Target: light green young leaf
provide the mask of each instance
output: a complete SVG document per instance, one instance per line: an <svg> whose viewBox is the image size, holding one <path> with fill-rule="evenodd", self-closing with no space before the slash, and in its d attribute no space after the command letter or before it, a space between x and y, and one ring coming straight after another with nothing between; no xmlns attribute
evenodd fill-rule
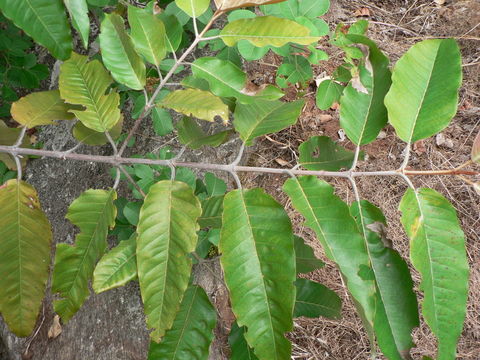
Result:
<svg viewBox="0 0 480 360"><path fill-rule="evenodd" d="M101 32L99 37L101 52L103 61L106 67L111 73L114 79L120 83L134 90L142 90L146 82L146 70L145 65L140 57L135 50L132 40L125 30L124 23L122 17L114 13L106 15L101 25Z"/></svg>
<svg viewBox="0 0 480 360"><path fill-rule="evenodd" d="M288 179L284 185L283 190L290 198L295 209L301 213L306 219L305 225L314 230L325 251L326 256L337 264L345 280L347 288L360 309L360 313L366 322L366 326L373 326L375 311L375 286L373 281L363 278L360 274L360 270L371 268L365 244L354 220L350 215L348 206L333 193L333 187L327 183L313 176L303 176L296 179Z"/></svg>
<svg viewBox="0 0 480 360"><path fill-rule="evenodd" d="M51 52L53 56L59 59L64 60L68 59L72 51L72 40L64 5L61 0L38 0L34 1L20 0L0 0L0 9L4 16L12 20L14 24L23 30L37 42L45 47Z"/></svg>
<svg viewBox="0 0 480 360"><path fill-rule="evenodd" d="M347 39L355 43L368 46L368 51L365 63L359 66L359 73L358 78L354 78L345 89L340 100L340 124L348 137L354 144L360 145L364 145L369 143L376 139L380 131L386 124L388 119L387 110L384 104L384 99L391 85L391 74L388 67L389 61L387 57L381 52L373 41L361 35L346 35ZM355 82L360 82L361 85L355 86ZM359 90L360 86L364 91Z"/></svg>
<svg viewBox="0 0 480 360"><path fill-rule="evenodd" d="M73 26L78 32L80 35L85 49L89 48L88 47L88 43L90 30L90 22L88 14L88 6L86 0L63 0L66 7L69 13Z"/></svg>
<svg viewBox="0 0 480 360"><path fill-rule="evenodd" d="M198 286L192 285L187 288L178 312L173 323L172 328L168 330L160 343L158 344L152 341L149 349L148 360L169 359L176 360L189 359L193 360L208 359L209 347L214 337L213 331L216 324L216 312L204 290Z"/></svg>
<svg viewBox="0 0 480 360"><path fill-rule="evenodd" d="M410 48L396 63L392 76L392 85L385 99L385 104L388 110L388 118L400 138L407 143L412 143L431 136L443 130L450 122L457 110L458 92L462 81L461 58L460 52L456 41L452 39L435 39L421 41Z"/></svg>
<svg viewBox="0 0 480 360"><path fill-rule="evenodd" d="M184 145L192 149L197 149L201 147L206 145L216 147L226 142L232 132L231 130L227 130L211 135L207 135L197 123L192 119L188 117L185 117L177 123L176 126L178 133L179 141Z"/></svg>
<svg viewBox="0 0 480 360"><path fill-rule="evenodd" d="M420 288L424 295L422 306L422 312L425 320L438 340L438 349L437 360L456 359L456 347L458 339L461 333L465 316L467 300L469 271L465 248L465 237L459 223L455 209L442 195L431 189L423 189L415 190L408 189L399 205L402 213L401 221L410 240L410 255L413 266L419 271L422 277Z"/></svg>
<svg viewBox="0 0 480 360"><path fill-rule="evenodd" d="M197 18L203 14L208 8L210 4L210 0L175 0L175 2L179 8L189 15L190 17Z"/></svg>
<svg viewBox="0 0 480 360"><path fill-rule="evenodd" d="M309 62L305 57L297 55L290 55L284 59L282 65L278 68L277 73L276 80L276 84L282 88L286 88L291 85L299 83L301 86L305 86L307 82L313 78L313 71L311 66Z"/></svg>
<svg viewBox="0 0 480 360"><path fill-rule="evenodd" d="M45 91L32 93L23 97L12 104L11 110L11 114L14 120L28 128L32 128L36 126L53 124L57 120L71 120L75 117L68 111L71 110L71 106L67 105L62 99L58 90L52 90L50 91Z"/></svg>
<svg viewBox="0 0 480 360"><path fill-rule="evenodd" d="M352 165L354 157L354 153L345 149L326 136L313 136L307 141L303 143L299 146L299 155L300 153L299 161L303 167L309 170L316 170L337 171L343 168L348 168Z"/></svg>
<svg viewBox="0 0 480 360"><path fill-rule="evenodd" d="M0 187L0 275L0 313L11 331L20 337L29 336L34 329L42 301L45 295L45 287L48 280L52 234L50 223L41 209L36 189L24 182L13 179L8 181Z"/></svg>
<svg viewBox="0 0 480 360"><path fill-rule="evenodd" d="M281 91L271 85L262 87L258 87L248 81L247 76L239 67L228 61L210 57L204 57L198 59L192 63L192 71L195 77L208 81L212 93L221 97L235 97L241 103L253 103L260 99L265 100L274 100L278 99L284 95Z"/></svg>
<svg viewBox="0 0 480 360"><path fill-rule="evenodd" d="M88 62L88 57L72 53L72 57L67 61L61 65L59 82L60 95L67 103L84 106L85 110L70 110L85 126L98 132L104 132L113 128L121 120L121 114L119 109L120 99L118 93L112 92L105 95L106 91L112 83L111 77L99 61L95 60Z"/></svg>
<svg viewBox="0 0 480 360"><path fill-rule="evenodd" d="M294 305L295 291L293 283L295 279L295 262L293 244L293 237L290 220L283 207L261 189L255 189L246 191L236 190L227 194L224 201L223 222L219 247L221 254L221 264L224 271L226 283L230 293L232 308L239 325L248 327L244 337L260 359L283 360L290 359L291 346L284 334L292 329L292 310ZM272 266L272 264L281 264L281 266Z"/></svg>
<svg viewBox="0 0 480 360"><path fill-rule="evenodd" d="M323 317L331 319L341 319L341 299L336 293L322 284L310 280L298 278L295 283L297 291L294 313L294 317L298 317L303 316L313 318Z"/></svg>
<svg viewBox="0 0 480 360"><path fill-rule="evenodd" d="M245 339L244 335L246 331L245 327L239 327L236 322L232 325L228 340L231 350L231 355L230 360L246 360L244 359L253 360L258 360L254 353L252 348L248 344Z"/></svg>
<svg viewBox="0 0 480 360"><path fill-rule="evenodd" d="M157 342L164 336L166 330L171 328L188 284L192 265L191 258L187 255L196 249L198 224L197 219L201 214L201 204L189 186L182 182L164 180L151 186L140 212L140 218L137 230L137 264L140 287L148 327L153 330L150 335L152 339Z"/></svg>
<svg viewBox="0 0 480 360"><path fill-rule="evenodd" d="M63 243L57 245L53 278L52 293L59 293L62 299L54 301L54 310L62 319L63 323L67 322L80 308L90 293L89 282L92 278L96 262L106 251L108 229L115 226L116 208L113 202L117 196L115 190L95 190L91 189L86 191L70 204L66 217L75 225L79 227L80 231L73 246Z"/></svg>
<svg viewBox="0 0 480 360"><path fill-rule="evenodd" d="M187 89L185 90L177 90L170 93L162 100L157 105L157 106L170 109L188 116L192 116L202 120L213 122L215 117L218 116L222 118L224 123L228 123L228 106L223 103L221 99L209 92L196 89Z"/></svg>
<svg viewBox="0 0 480 360"><path fill-rule="evenodd" d="M97 294L118 287L123 286L137 277L136 254L136 235L132 235L132 237L128 240L121 241L118 245L105 254L100 260L96 266L93 275L93 289Z"/></svg>
<svg viewBox="0 0 480 360"><path fill-rule="evenodd" d="M256 102L246 105L238 103L235 110L234 119L233 123L236 131L240 133L240 137L248 147L255 138L282 130L296 123L304 105L304 101L300 100L288 103L279 101L271 101L257 100Z"/></svg>
<svg viewBox="0 0 480 360"><path fill-rule="evenodd" d="M242 19L236 20L226 25L220 33L220 36L227 46L234 46L239 40L247 40L257 47L271 46L280 47L290 42L302 45L308 45L318 41L320 37L310 35L310 29L291 20L279 18L271 16L262 16L250 19Z"/></svg>
<svg viewBox="0 0 480 360"><path fill-rule="evenodd" d="M390 359L401 360L407 357L413 345L411 337L412 330L419 325L418 306L415 293L413 291L413 284L407 264L396 251L391 248L391 244L386 234L386 221L380 209L367 201L353 202L350 210L351 214L356 220L359 229L366 243L376 285L376 311L374 325L374 331L379 345L383 353Z"/></svg>
<svg viewBox="0 0 480 360"><path fill-rule="evenodd" d="M128 19L131 29L131 33L130 35L137 51L150 63L158 67L163 59L166 55L166 31L163 22L154 15L147 12L143 9L132 6L128 6Z"/></svg>
<svg viewBox="0 0 480 360"><path fill-rule="evenodd" d="M77 122L72 130L72 133L76 140L85 144L94 146L107 144L109 141L106 136L104 132L98 132L86 127L81 121ZM120 137L123 125L123 115L120 119L115 125L109 132L109 133L113 140L116 140Z"/></svg>
<svg viewBox="0 0 480 360"><path fill-rule="evenodd" d="M324 110L328 110L335 102L339 102L341 96L344 90L344 86L338 83L333 80L328 79L321 82L317 90L316 99L316 104L319 109Z"/></svg>
<svg viewBox="0 0 480 360"><path fill-rule="evenodd" d="M325 265L323 261L315 257L313 250L310 246L306 245L304 241L301 237L294 235L294 244L296 260L296 270L297 274L302 273L308 273L317 269L321 268Z"/></svg>

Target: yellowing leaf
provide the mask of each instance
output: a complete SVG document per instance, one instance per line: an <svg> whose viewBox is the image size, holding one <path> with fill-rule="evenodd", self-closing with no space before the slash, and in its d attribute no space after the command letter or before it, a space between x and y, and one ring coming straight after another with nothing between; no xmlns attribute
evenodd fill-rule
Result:
<svg viewBox="0 0 480 360"><path fill-rule="evenodd" d="M223 103L220 98L219 98L207 91L195 89L188 89L184 90L179 90L169 93L158 105L158 106L171 109L188 116L192 116L204 120L213 122L216 115L219 116L223 119L224 123L228 123L228 106Z"/></svg>
<svg viewBox="0 0 480 360"><path fill-rule="evenodd" d="M73 53L71 58L62 65L60 70L59 87L61 96L67 103L85 106L85 110L70 110L86 127L99 132L104 132L109 130L114 127L121 117L119 108L120 98L118 93L112 92L105 94L113 80L101 63L97 60L89 62L87 57Z"/></svg>
<svg viewBox="0 0 480 360"><path fill-rule="evenodd" d="M239 40L247 40L257 47L271 46L280 47L290 42L304 45L308 45L318 41L320 37L310 36L310 29L291 20L279 18L272 16L264 16L260 17L250 18L236 20L226 25L220 33L220 36L227 46L235 46Z"/></svg>
<svg viewBox="0 0 480 360"><path fill-rule="evenodd" d="M75 117L67 111L71 108L61 99L59 90L53 90L51 91L46 91L33 93L21 98L12 104L11 113L14 120L28 128L32 128L39 125L46 125L51 124L56 120L70 120Z"/></svg>
<svg viewBox="0 0 480 360"><path fill-rule="evenodd" d="M224 11L228 11L234 9L244 7L264 5L276 3L281 2L286 0L215 0L215 4L217 8Z"/></svg>
<svg viewBox="0 0 480 360"><path fill-rule="evenodd" d="M3 121L0 121L0 145L5 145L12 146L16 142L21 131L21 129L17 128L11 128L6 125ZM16 170L16 163L10 155L6 153L0 153L0 161L4 162L9 169ZM21 147L28 147L29 143L28 137L24 137ZM22 166L26 164L26 158L22 156L21 160Z"/></svg>
<svg viewBox="0 0 480 360"><path fill-rule="evenodd" d="M176 5L185 12L191 17L193 17L197 18L200 16L208 9L210 1L208 0L175 0Z"/></svg>

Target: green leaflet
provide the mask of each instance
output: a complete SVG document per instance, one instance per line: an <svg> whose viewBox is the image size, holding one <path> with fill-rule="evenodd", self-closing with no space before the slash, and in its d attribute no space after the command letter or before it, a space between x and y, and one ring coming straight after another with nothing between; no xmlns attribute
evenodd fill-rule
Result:
<svg viewBox="0 0 480 360"><path fill-rule="evenodd" d="M29 336L34 329L41 304L45 294L45 287L48 280L52 234L49 221L41 209L37 193L34 188L25 182L12 179L8 181L0 187L0 275L0 312L9 329L18 336L23 337Z"/></svg>
<svg viewBox="0 0 480 360"><path fill-rule="evenodd" d="M346 285L353 298L361 308L367 326L373 324L375 309L375 287L373 281L364 279L360 275L360 270L371 269L365 245L354 220L350 215L348 206L333 193L333 186L312 176L302 176L296 179L290 179L285 182L283 190L290 198L295 209L301 213L306 219L305 225L314 230L325 251L326 256L337 264L346 281Z"/></svg>
<svg viewBox="0 0 480 360"><path fill-rule="evenodd" d="M221 254L221 264L224 271L226 283L230 293L232 309L240 326L246 326L248 330L244 337L260 359L290 359L291 346L284 334L292 329L292 316L295 294L294 282L295 278L295 263L291 223L283 207L261 189L254 189L246 191L236 190L227 194L224 201L223 222L219 247Z"/></svg>
<svg viewBox="0 0 480 360"><path fill-rule="evenodd" d="M349 211L356 220L360 232L364 237L377 289L376 310L374 325L374 329L377 340L382 351L389 359L406 359L413 344L411 337L412 330L419 325L417 297L413 291L413 284L407 264L396 251L392 249L385 230L386 222L381 210L367 201L354 202Z"/></svg>
<svg viewBox="0 0 480 360"><path fill-rule="evenodd" d="M64 60L68 59L72 51L72 40L64 5L61 0L0 0L0 8L3 14L34 39L35 41L44 46L51 52L53 56L59 59Z"/></svg>
<svg viewBox="0 0 480 360"><path fill-rule="evenodd" d="M159 345L151 340L148 357L148 360L158 360L162 359L177 360L200 360L207 359L209 354L209 347L214 337L213 330L216 324L216 312L204 290L200 286L192 285L187 288L178 312L173 323L172 328L168 330Z"/></svg>
<svg viewBox="0 0 480 360"><path fill-rule="evenodd" d="M385 99L385 104L388 110L388 118L400 138L407 143L412 143L431 136L444 129L450 122L457 110L458 94L462 79L461 58L458 46L454 39L435 39L421 41L410 48L397 62L392 74L392 85Z"/></svg>
<svg viewBox="0 0 480 360"><path fill-rule="evenodd" d="M140 57L135 50L132 40L125 30L123 18L118 15L114 14L107 14L101 24L101 31L99 38L102 58L106 68L110 71L114 79L120 83L134 90L142 90L146 82L146 70L145 65Z"/></svg>
<svg viewBox="0 0 480 360"><path fill-rule="evenodd" d="M271 46L280 47L290 42L302 45L308 45L318 41L320 37L310 35L310 29L291 20L270 16L262 16L249 19L241 19L231 22L224 27L220 33L220 36L227 46L234 46L239 40L247 40L257 47Z"/></svg>
<svg viewBox="0 0 480 360"><path fill-rule="evenodd" d="M175 0L175 2L180 9L181 9L191 17L193 17L197 18L203 14L208 8L210 4L210 0Z"/></svg>
<svg viewBox="0 0 480 360"><path fill-rule="evenodd" d="M205 228L209 227L214 228L221 228L222 224L223 205L224 197L223 195L217 196L210 197L202 201L202 214L198 221L201 228Z"/></svg>
<svg viewBox="0 0 480 360"><path fill-rule="evenodd" d="M88 48L88 44L90 28L90 22L88 14L88 6L86 0L64 0L64 3L70 15L71 20L74 27L78 32L81 37L84 48L86 49Z"/></svg>
<svg viewBox="0 0 480 360"><path fill-rule="evenodd" d="M132 6L128 6L128 18L131 29L131 37L138 52L150 63L158 67L163 59L166 55L166 32L164 24L154 15L142 9Z"/></svg>
<svg viewBox="0 0 480 360"><path fill-rule="evenodd" d="M215 4L217 8L223 10L223 11L227 11L242 7L255 6L257 6L265 4L271 4L283 1L286 1L284 0L215 0Z"/></svg>
<svg viewBox="0 0 480 360"><path fill-rule="evenodd" d="M0 120L0 145L6 145L11 146L15 144L22 130L19 128L12 128L7 126L4 122ZM5 153L0 153L0 161L5 163L8 168L12 170L16 170L16 163L10 155ZM21 147L25 148L30 146L28 136L25 136L22 142ZM27 160L25 156L20 160L23 167Z"/></svg>
<svg viewBox="0 0 480 360"><path fill-rule="evenodd" d="M321 268L325 265L322 261L315 257L313 250L310 246L306 245L304 241L301 237L294 235L294 244L296 260L296 270L297 274L302 273L308 273L317 269Z"/></svg>
<svg viewBox="0 0 480 360"><path fill-rule="evenodd" d="M266 15L272 15L289 19L294 20L299 16L303 16L312 19L324 15L328 10L330 6L330 0L289 0L284 2L277 4L269 6L261 6L262 12Z"/></svg>
<svg viewBox="0 0 480 360"><path fill-rule="evenodd" d="M344 86L338 83L333 80L323 80L320 84L317 90L316 99L316 106L322 110L327 110L336 102L338 102L344 90Z"/></svg>
<svg viewBox="0 0 480 360"><path fill-rule="evenodd" d="M308 60L302 56L296 55L290 55L285 57L282 65L278 68L277 72L276 81L277 85L282 88L286 88L290 86L298 83L302 86L305 86L309 80L313 79L313 71L311 66Z"/></svg>
<svg viewBox="0 0 480 360"><path fill-rule="evenodd" d="M422 305L422 312L425 320L438 340L437 360L455 359L457 342L462 330L467 301L469 272L465 249L465 238L458 221L456 212L452 205L439 193L431 189L422 188L415 191L408 189L401 201L400 206L402 213L401 221L410 240L410 255L413 266L419 271L422 277L420 288L423 292L424 298Z"/></svg>
<svg viewBox="0 0 480 360"><path fill-rule="evenodd" d="M364 145L369 143L376 139L380 131L386 124L388 119L387 110L384 104L384 99L391 85L391 74L388 67L389 61L387 57L381 52L373 41L362 35L347 35L346 38L354 43L362 44L368 46L368 54L364 64L360 65L358 77L353 79L345 89L340 100L340 124L348 137L355 145Z"/></svg>
<svg viewBox="0 0 480 360"><path fill-rule="evenodd" d="M264 88L261 87L257 88L247 80L247 75L241 69L229 61L211 57L202 57L193 62L191 67L194 76L208 81L212 93L220 97L235 97L240 103L251 104L261 99L266 100L276 100L284 95L280 90L269 84Z"/></svg>
<svg viewBox="0 0 480 360"><path fill-rule="evenodd" d="M230 360L258 360L254 353L252 348L248 344L245 339L244 335L246 331L245 327L239 327L236 321L232 326L228 339L229 344L231 349L231 355Z"/></svg>
<svg viewBox="0 0 480 360"><path fill-rule="evenodd" d="M238 103L235 110L233 123L236 131L240 133L240 137L247 146L251 145L255 138L271 133L274 133L284 129L296 123L304 105L304 100L300 100L288 103L279 101L273 101L257 100L256 102L246 105Z"/></svg>
<svg viewBox="0 0 480 360"><path fill-rule="evenodd" d="M167 330L171 328L188 284L192 263L187 254L195 250L197 240L197 219L201 214L201 204L189 186L182 182L164 180L151 186L140 212L140 216L137 231L137 264L141 293L148 327L153 330L151 337L153 341L159 341Z"/></svg>
<svg viewBox="0 0 480 360"><path fill-rule="evenodd" d="M354 157L354 153L345 149L326 136L313 136L307 141L303 143L299 146L299 151L300 155L299 160L302 166L309 170L316 170L337 171L343 168L350 168L353 162Z"/></svg>
<svg viewBox="0 0 480 360"><path fill-rule="evenodd" d="M61 99L59 90L52 90L50 91L45 91L32 93L23 97L12 104L11 113L14 120L28 128L32 128L39 125L46 125L53 124L55 120L71 120L75 117L68 111L72 108Z"/></svg>
<svg viewBox="0 0 480 360"><path fill-rule="evenodd" d="M331 319L341 319L341 300L337 294L323 285L310 280L298 278L295 283L297 291L294 313L294 317L298 317L303 316L311 318L325 317Z"/></svg>
<svg viewBox="0 0 480 360"><path fill-rule="evenodd" d="M85 110L69 110L87 127L98 132L104 132L110 130L121 120L121 114L119 109L120 99L119 94L115 92L105 93L113 81L108 73L101 63L97 59L89 62L87 57L72 52L72 56L69 60L62 64L60 69L59 84L60 95L67 103L84 106Z"/></svg>
<svg viewBox="0 0 480 360"><path fill-rule="evenodd" d="M216 115L222 118L224 123L228 123L228 106L223 103L221 99L211 93L210 92L196 89L187 89L183 90L177 90L170 93L156 105L158 106L171 109L188 116L193 116L200 119L213 122Z"/></svg>
<svg viewBox="0 0 480 360"><path fill-rule="evenodd" d="M54 310L62 319L63 323L67 322L80 308L90 293L88 284L93 275L96 262L105 252L107 245L106 241L108 229L115 226L116 208L113 202L117 196L116 191L96 190L90 189L81 194L69 207L66 217L75 225L79 227L80 231L74 245L58 244L56 250L52 289L53 294L58 292L62 298L54 302Z"/></svg>
<svg viewBox="0 0 480 360"><path fill-rule="evenodd" d="M178 133L179 141L183 144L192 149L197 149L203 146L208 145L213 147L217 147L226 142L232 132L231 130L222 131L211 135L207 135L199 125L192 119L188 117L185 117L177 123L176 126Z"/></svg>
<svg viewBox="0 0 480 360"><path fill-rule="evenodd" d="M103 145L109 142L105 134L101 132L97 132L83 125L84 124L80 121L75 124L72 130L72 134L78 141L88 145ZM109 133L113 140L117 140L121 134L122 129L123 125L123 115L121 118L109 132Z"/></svg>
<svg viewBox="0 0 480 360"><path fill-rule="evenodd" d="M124 285L137 277L136 254L136 236L132 234L132 237L128 240L121 241L118 245L105 254L99 261L94 270L92 287L97 294Z"/></svg>

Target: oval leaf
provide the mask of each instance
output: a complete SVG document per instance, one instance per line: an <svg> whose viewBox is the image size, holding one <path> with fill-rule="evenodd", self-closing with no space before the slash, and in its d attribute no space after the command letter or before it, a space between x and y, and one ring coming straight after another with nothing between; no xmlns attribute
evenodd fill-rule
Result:
<svg viewBox="0 0 480 360"><path fill-rule="evenodd" d="M234 46L239 40L247 40L257 47L271 46L280 47L291 42L302 45L308 45L318 41L320 37L310 35L310 29L291 20L279 18L272 16L262 16L249 19L241 19L231 22L224 27L220 33L220 36L227 46Z"/></svg>
<svg viewBox="0 0 480 360"><path fill-rule="evenodd" d="M232 132L231 130L222 131L211 135L207 135L199 125L192 119L188 117L184 117L183 119L179 121L176 125L179 141L186 146L192 149L197 149L203 146L207 145L213 147L217 147L226 142Z"/></svg>
<svg viewBox="0 0 480 360"><path fill-rule="evenodd" d="M344 90L344 86L338 83L333 80L329 79L322 81L318 87L316 97L316 104L319 109L323 110L327 110L336 102L338 102Z"/></svg>
<svg viewBox="0 0 480 360"><path fill-rule="evenodd" d="M210 0L175 0L175 2L179 8L189 15L190 17L197 18L201 16L208 8L210 4Z"/></svg>
<svg viewBox="0 0 480 360"><path fill-rule="evenodd" d="M89 282L92 278L96 262L104 253L107 247L106 240L109 228L115 226L116 208L113 202L117 196L116 191L96 190L91 189L86 191L70 204L66 217L75 225L79 227L80 231L74 245L62 244L57 245L53 278L52 292L58 292L63 299L54 301L54 310L65 323L78 311L90 293Z"/></svg>
<svg viewBox="0 0 480 360"><path fill-rule="evenodd" d="M112 80L110 76L101 63L97 59L89 62L87 57L73 53L71 58L61 65L60 71L59 82L60 95L67 103L85 106L85 110L70 110L85 126L98 132L104 132L109 130L115 126L120 120L121 116L119 108L120 100L118 93L111 92L105 96L106 89L110 87Z"/></svg>
<svg viewBox="0 0 480 360"><path fill-rule="evenodd" d="M136 254L136 236L134 235L128 240L122 241L102 257L96 266L94 271L92 288L97 294L124 285L137 277Z"/></svg>
<svg viewBox="0 0 480 360"><path fill-rule="evenodd" d="M75 125L72 131L73 136L80 142L89 145L103 145L109 142L104 132L97 132L83 125L84 124L80 121L75 124ZM123 125L123 115L121 118L109 132L109 133L113 140L116 140L120 137Z"/></svg>
<svg viewBox="0 0 480 360"><path fill-rule="evenodd" d="M238 8L240 8L252 6L256 6L270 4L281 2L286 0L215 0L215 4L219 10L227 11L232 10Z"/></svg>
<svg viewBox="0 0 480 360"><path fill-rule="evenodd" d="M175 360L189 359L190 360L200 360L207 359L209 354L209 347L214 337L213 330L216 325L216 312L204 290L200 287L194 285L187 288L178 312L176 316L171 329L167 331L160 344L151 341L148 356L148 360L168 359Z"/></svg>
<svg viewBox="0 0 480 360"><path fill-rule="evenodd" d="M59 59L64 60L68 59L72 51L72 40L64 5L61 0L38 0L34 1L26 0L0 0L0 8L5 16L10 19L20 28L33 38L35 41L44 46L51 52L53 56Z"/></svg>
<svg viewBox="0 0 480 360"><path fill-rule="evenodd" d="M300 155L299 160L302 166L309 170L316 170L337 171L343 168L350 168L354 158L354 153L345 149L326 136L313 136L307 141L303 143L299 146L299 151Z"/></svg>
<svg viewBox="0 0 480 360"><path fill-rule="evenodd" d="M336 293L325 286L319 283L305 279L298 278L295 283L297 291L294 313L294 317L298 317L303 316L311 318L325 317L331 319L341 319L341 299Z"/></svg>
<svg viewBox="0 0 480 360"><path fill-rule="evenodd" d="M456 358L456 345L462 330L465 316L467 300L469 271L465 248L465 238L458 221L456 212L452 205L439 193L431 189L424 189L415 190L408 189L401 201L400 206L402 213L401 222L411 242L410 247L410 255L413 266L419 271L422 277L420 288L423 292L424 298L422 305L422 312L425 320L438 340L438 350L437 359L443 360Z"/></svg>
<svg viewBox="0 0 480 360"><path fill-rule="evenodd" d="M50 256L52 235L50 223L41 209L37 193L33 187L23 181L19 182L13 179L0 186L0 249L0 290L0 311L10 330L18 336L23 337L30 335L34 328L42 301L45 295L45 288L49 272Z"/></svg>
<svg viewBox="0 0 480 360"><path fill-rule="evenodd" d="M80 35L85 49L88 49L88 44L90 28L90 22L88 14L88 6L86 0L64 0L64 3L70 15L71 20L74 27Z"/></svg>
<svg viewBox="0 0 480 360"><path fill-rule="evenodd" d="M161 181L151 186L140 212L139 223L137 229L138 236L137 243L137 264L141 293L148 327L152 329L151 338L158 342L163 336L166 330L171 328L188 284L192 263L188 254L194 250L197 242L197 219L201 214L201 206L199 200L195 197L191 188L186 183L175 181Z"/></svg>
<svg viewBox="0 0 480 360"><path fill-rule="evenodd" d="M204 120L213 122L216 115L222 118L224 123L228 123L228 106L223 103L220 98L219 98L207 91L195 89L188 89L184 90L177 90L170 93L156 105L158 106L171 109L188 116L192 116Z"/></svg>
<svg viewBox="0 0 480 360"><path fill-rule="evenodd" d="M32 128L39 125L46 125L53 124L55 120L70 120L74 118L72 114L68 112L71 108L61 99L59 90L52 90L50 91L36 92L23 97L12 104L11 113L14 120L28 128Z"/></svg>
<svg viewBox="0 0 480 360"><path fill-rule="evenodd" d="M399 59L393 71L392 78L392 85L385 99L389 120L400 138L407 143L412 143L431 136L443 130L450 122L457 110L458 94L462 79L461 58L458 46L454 39L435 40L425 40L414 45Z"/></svg>
<svg viewBox="0 0 480 360"><path fill-rule="evenodd" d="M295 289L293 283L295 279L295 271L292 228L290 221L283 207L261 189L255 189L246 191L237 190L225 195L222 228L219 249L222 254L221 263L225 276L225 280L230 293L232 309L236 316L239 325L249 328L244 337L260 359L290 359L291 346L284 334L292 329L292 310L294 305Z"/></svg>
<svg viewBox="0 0 480 360"><path fill-rule="evenodd" d="M146 70L145 65L140 57L135 50L132 40L125 30L123 18L116 14L107 14L101 25L101 32L99 36L100 45L103 61L106 67L111 73L114 79L120 83L134 90L142 90L146 82Z"/></svg>

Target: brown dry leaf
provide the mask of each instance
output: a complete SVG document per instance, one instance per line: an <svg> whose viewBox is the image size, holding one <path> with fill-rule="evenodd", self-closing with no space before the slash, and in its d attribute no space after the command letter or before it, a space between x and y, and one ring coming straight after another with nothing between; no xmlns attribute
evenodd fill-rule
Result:
<svg viewBox="0 0 480 360"><path fill-rule="evenodd" d="M281 166L285 167L289 165L289 162L285 160L280 158L276 158L275 161Z"/></svg>
<svg viewBox="0 0 480 360"><path fill-rule="evenodd" d="M255 6L264 5L282 2L286 0L215 0L215 3L218 9L225 11L226 11L242 7Z"/></svg>
<svg viewBox="0 0 480 360"><path fill-rule="evenodd" d="M340 104L338 102L334 102L330 108L330 109L335 110L339 109L340 108Z"/></svg>
<svg viewBox="0 0 480 360"><path fill-rule="evenodd" d="M365 86L361 83L360 76L358 75L354 77L353 77L351 81L351 84L354 89L361 93L369 94L368 93L368 91Z"/></svg>
<svg viewBox="0 0 480 360"><path fill-rule="evenodd" d="M426 152L426 148L425 144L423 140L419 140L413 144L413 148L415 152L419 155L420 155Z"/></svg>
<svg viewBox="0 0 480 360"><path fill-rule="evenodd" d="M333 119L334 118L330 115L328 114L322 114L318 117L321 124L322 122L322 124L327 122Z"/></svg>
<svg viewBox="0 0 480 360"><path fill-rule="evenodd" d="M479 132L476 137L473 144L472 148L471 157L473 162L475 162L480 163L480 132Z"/></svg>
<svg viewBox="0 0 480 360"><path fill-rule="evenodd" d="M480 196L480 182L476 182L478 183L474 183L473 186L474 189L479 196Z"/></svg>
<svg viewBox="0 0 480 360"><path fill-rule="evenodd" d="M355 11L354 14L355 17L369 17L371 14L369 9L365 7L361 8L360 8Z"/></svg>
<svg viewBox="0 0 480 360"><path fill-rule="evenodd" d="M55 315L53 322L48 331L48 338L54 339L59 336L62 332L62 327L60 323L60 319L59 315Z"/></svg>
<svg viewBox="0 0 480 360"><path fill-rule="evenodd" d="M438 5L444 5L446 2L446 0L434 0L434 2Z"/></svg>

